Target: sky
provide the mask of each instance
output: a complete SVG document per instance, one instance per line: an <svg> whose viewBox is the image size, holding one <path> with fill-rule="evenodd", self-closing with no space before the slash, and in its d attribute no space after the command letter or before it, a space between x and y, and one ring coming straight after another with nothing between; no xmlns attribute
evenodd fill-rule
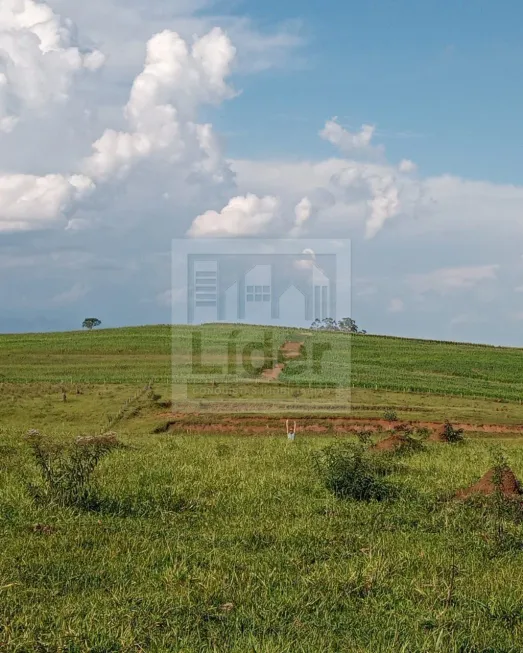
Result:
<svg viewBox="0 0 523 653"><path fill-rule="evenodd" d="M86 4L68 0L1 0L0 13L0 333L78 329L86 316L97 316L106 327L167 323L182 298L172 271L172 242L181 239L307 239L308 244L351 240L352 258L351 286L352 316L368 333L523 346L523 88L521 84L523 5L515 0L373 0L361 1L298 0L91 0Z"/></svg>

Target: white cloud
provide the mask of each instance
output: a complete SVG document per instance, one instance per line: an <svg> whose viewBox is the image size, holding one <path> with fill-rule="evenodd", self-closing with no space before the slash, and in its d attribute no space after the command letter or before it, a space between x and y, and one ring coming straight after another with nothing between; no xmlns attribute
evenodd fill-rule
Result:
<svg viewBox="0 0 523 653"><path fill-rule="evenodd" d="M313 268L316 260L316 255L313 249L307 248L303 250L302 254L308 256L301 259L294 261L293 268L300 270L308 270Z"/></svg>
<svg viewBox="0 0 523 653"><path fill-rule="evenodd" d="M304 162L292 163L272 161L265 162L237 161L232 163L241 191L250 190L259 194L264 191L294 202L305 195L311 203L311 212L315 217L314 224L321 234L330 229L349 230L362 226L368 239L375 237L389 220L402 215L410 217L425 210L425 189L420 183L391 165L336 159L329 159L318 163Z"/></svg>
<svg viewBox="0 0 523 653"><path fill-rule="evenodd" d="M410 174L416 172L417 170L417 165L413 162L412 161L407 159L403 159L400 163L399 166L399 171L402 173Z"/></svg>
<svg viewBox="0 0 523 653"><path fill-rule="evenodd" d="M374 176L368 179L369 184L373 197L369 202L371 213L366 224L366 238L373 238L382 228L386 221L398 215L401 209L401 205L399 197L399 189L395 182L394 177L390 176L380 177Z"/></svg>
<svg viewBox="0 0 523 653"><path fill-rule="evenodd" d="M370 152L372 148L371 143L375 130L375 126L364 124L359 132L351 132L341 126L338 122L337 116L332 119L327 121L324 127L320 132L320 136L340 149L340 151L347 155L355 156Z"/></svg>
<svg viewBox="0 0 523 653"><path fill-rule="evenodd" d="M149 42L144 70L135 80L125 112L132 131L120 132L109 129L93 144L94 154L83 163L84 174L78 175L51 174L40 177L33 175L0 175L0 231L15 231L44 228L61 223L66 215L74 211L77 202L96 189L95 183L107 183L112 177L123 178L140 159L149 157L158 152L165 151L168 165L181 162L195 178L218 184L228 182L233 175L223 157L210 125L193 123L200 102L216 103L234 93L225 82L236 51L222 30L213 30L207 35L196 41L191 48L175 33L166 31L154 36ZM86 227L85 220L70 217L66 227L71 231ZM44 32L46 46L52 47L54 40Z"/></svg>
<svg viewBox="0 0 523 653"><path fill-rule="evenodd" d="M363 324L376 331L393 322L400 332L436 335L461 315L512 315L515 288L521 283L521 268L506 269L520 254L502 255L522 241L523 186L475 181L449 175L426 178L408 158L389 161L379 139L403 136L368 125L352 132L335 120L326 122L321 136L339 150L326 160L303 159L227 161L218 134L212 126L211 107L234 96L229 75L291 65L302 40L299 24L280 24L262 32L248 18L217 15L209 10L214 0L88 0L46 0L47 5L21 0L16 5L33 23L6 27L6 7L14 15L14 0L0 0L0 36L17 55L16 66L0 54L0 232L26 231L2 238L0 267L17 270L7 276L2 293L3 307L15 306L18 297L27 297L28 312L82 283L94 290L108 313L122 310L114 320L142 320L141 308L134 312L135 297L148 297L148 320L155 321L173 296L158 292L169 286L169 263L161 257L173 239L190 229L195 235L302 235L314 238L352 238L355 270L364 283L355 286L354 301ZM409 310L387 321L388 299L408 296ZM478 262L503 260L503 271L488 266L464 266L463 242ZM236 129L249 135L248 125L231 125L225 110L219 115L227 133ZM95 48L101 47L108 60L101 75L91 75L105 59ZM74 27L59 15L73 18L83 38L79 47ZM34 23L34 8L42 8L48 19ZM304 111L302 127L311 119ZM247 153L254 144L244 142Z"/></svg>
<svg viewBox="0 0 523 653"><path fill-rule="evenodd" d="M453 268L442 268L429 273L421 274L414 274L409 276L408 281L409 285L415 292L424 293L431 291L443 295L453 292L465 290L475 287L483 282L496 279L499 265L495 264L490 265L457 267Z"/></svg>
<svg viewBox="0 0 523 653"><path fill-rule="evenodd" d="M209 210L195 219L188 233L193 237L236 236L252 236L263 232L278 216L281 204L277 198L270 196L260 198L252 194L235 197L219 212Z"/></svg>
<svg viewBox="0 0 523 653"><path fill-rule="evenodd" d="M85 171L96 180L105 181L113 176L124 177L137 161L162 151L170 164L186 162L194 174L203 173L220 182L229 176L210 124L203 125L195 123L197 109L202 104L216 104L234 95L226 82L235 56L235 49L226 35L219 29L213 29L210 33L194 42L191 48L177 33L166 30L152 37L148 43L145 66L134 82L124 114L130 127L130 132L118 132L109 128L93 146L94 154L84 162Z"/></svg>
<svg viewBox="0 0 523 653"><path fill-rule="evenodd" d="M324 233L327 228L335 227L349 229L362 224L367 239L372 239L382 230L386 222L400 216L411 217L425 209L426 191L422 183L411 176L417 169L411 160L402 160L398 166L387 163L384 158L384 148L372 145L374 127L365 124L359 133L352 133L340 126L336 118L327 122L320 135L348 155L350 159L330 159L316 163L303 162L294 164L282 162L266 162L265 167L254 162L238 161L233 163L241 187L260 193L264 187L284 199L297 200L296 196L305 194L309 203L305 213L305 204L298 205L307 217L299 225L296 220L290 235L295 235L301 231L301 227L314 213L316 226Z"/></svg>
<svg viewBox="0 0 523 653"><path fill-rule="evenodd" d="M5 175L0 177L0 232L13 231L24 231L54 226L57 222L65 220L67 214L76 203L87 195L93 189L92 182L87 178L80 175L75 175L67 177L62 175L48 175L41 177L29 175Z"/></svg>
<svg viewBox="0 0 523 653"><path fill-rule="evenodd" d="M73 44L73 30L70 22L64 21L45 3L38 3L31 0L2 0L0 7L0 131L11 132L26 112L38 112L51 103L67 100L73 77L82 70L94 71L103 66L105 59L104 55L98 51L84 53Z"/></svg>
<svg viewBox="0 0 523 653"><path fill-rule="evenodd" d="M295 217L294 227L291 231L290 236L295 237L301 234L307 222L310 218L312 213L312 203L308 197L303 197L300 201L296 206L294 211Z"/></svg>

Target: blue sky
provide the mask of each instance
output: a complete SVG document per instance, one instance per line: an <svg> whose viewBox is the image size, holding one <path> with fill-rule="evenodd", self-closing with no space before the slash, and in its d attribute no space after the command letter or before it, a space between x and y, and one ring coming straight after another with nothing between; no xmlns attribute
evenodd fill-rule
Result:
<svg viewBox="0 0 523 653"><path fill-rule="evenodd" d="M77 328L87 315L97 315L106 326L169 322L172 306L180 308L181 291L171 277L171 241L183 237L282 238L351 239L353 256L352 279L353 318L370 332L523 346L523 142L521 82L523 5L515 1L369 0L365 2L198 0L3 0L0 16L0 332Z"/></svg>
<svg viewBox="0 0 523 653"><path fill-rule="evenodd" d="M234 156L256 157L292 152L297 156L322 156L326 150L314 135L327 115L338 115L354 129L364 122L377 123L381 139L393 159L413 158L426 175L447 173L509 183L521 183L523 172L523 124L521 120L523 88L519 82L523 57L521 26L523 22L523 5L513 0L496 3L491 1L373 0L365 2L328 0L303 2L245 2L237 5L264 23L285 20L296 21L307 43L296 57L296 67L242 82L244 93L218 122L233 133L228 139Z"/></svg>

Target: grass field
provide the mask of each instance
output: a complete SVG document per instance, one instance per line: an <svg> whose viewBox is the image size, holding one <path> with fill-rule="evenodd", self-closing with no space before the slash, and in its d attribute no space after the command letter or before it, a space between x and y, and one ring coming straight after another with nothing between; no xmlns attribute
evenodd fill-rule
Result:
<svg viewBox="0 0 523 653"><path fill-rule="evenodd" d="M336 498L323 484L314 465L315 455L327 445L354 439L344 434L299 435L293 444L282 436L184 433L183 428L153 433L168 418L171 395L171 329L163 326L82 333L0 336L0 651L143 651L265 653L369 652L513 653L523 650L523 584L519 581L523 555L523 521L519 511L500 509L501 503L454 501L454 492L473 483L491 466L500 447L516 475L523 479L523 447L509 426L523 424L519 385L522 351L364 336L330 335L321 373L325 381L351 378L352 401L345 410L354 416L377 417L393 407L401 420L451 420L505 425L507 433L470 436L462 446L426 442L423 450L399 461L389 479L396 492L387 500L370 502ZM99 433L125 401L151 379L159 396L138 398L114 429L124 446L105 457L94 474L95 503L70 505L36 499L30 485L42 483L24 433L38 428L54 442L68 445L77 436ZM174 379L183 379L191 362L191 332L179 326L172 331ZM202 327L207 362L225 364L230 327ZM252 389L245 401L233 404L236 412L257 412L263 405L256 401L257 381L238 368L238 378ZM245 327L237 337L240 343L263 339L263 329ZM278 340L316 338L304 332L286 330L274 337ZM202 424L213 420L208 411L201 414ZM291 363L283 377L293 378ZM312 379L305 371L303 386Z"/></svg>
<svg viewBox="0 0 523 653"><path fill-rule="evenodd" d="M345 334L320 334L294 329L275 330L275 346L289 337L307 342L320 339L330 344L332 349L323 356L322 379L346 382L350 378L353 387L400 392L431 393L449 396L486 398L520 402L523 395L523 350L516 349L393 338L367 335L350 337ZM159 383L169 384L172 379L185 379L191 367L191 338L194 328L181 326L155 326L98 331L2 336L0 343L0 382L93 383L141 383L153 378ZM225 362L232 327L228 325L208 325L200 329L204 359L213 362ZM240 343L262 341L265 329L258 327L238 327ZM311 380L306 373L304 381Z"/></svg>

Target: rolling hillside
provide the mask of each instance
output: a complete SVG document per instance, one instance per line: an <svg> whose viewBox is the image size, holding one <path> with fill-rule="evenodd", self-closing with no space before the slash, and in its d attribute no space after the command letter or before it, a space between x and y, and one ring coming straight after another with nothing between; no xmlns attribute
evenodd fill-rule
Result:
<svg viewBox="0 0 523 653"><path fill-rule="evenodd" d="M313 381L334 381L357 388L496 399L519 402L523 396L523 350L466 344L413 340L370 335L349 337L345 334L318 334L296 329L267 329L262 327L240 326L236 337L238 353L249 343L261 342L269 331L273 334L276 357L277 345L291 339L307 344L315 342L327 343L328 350L322 355L321 372L312 373L308 367L300 378L305 383ZM185 379L191 370L192 333L200 333L203 363L226 364L232 325L206 325L196 329L192 327L160 325L95 331L0 336L0 382L97 383L140 383L151 379L167 385L172 379ZM246 381L248 376L238 362L237 377ZM253 362L263 363L263 354L254 350ZM291 364L282 377L293 373Z"/></svg>

